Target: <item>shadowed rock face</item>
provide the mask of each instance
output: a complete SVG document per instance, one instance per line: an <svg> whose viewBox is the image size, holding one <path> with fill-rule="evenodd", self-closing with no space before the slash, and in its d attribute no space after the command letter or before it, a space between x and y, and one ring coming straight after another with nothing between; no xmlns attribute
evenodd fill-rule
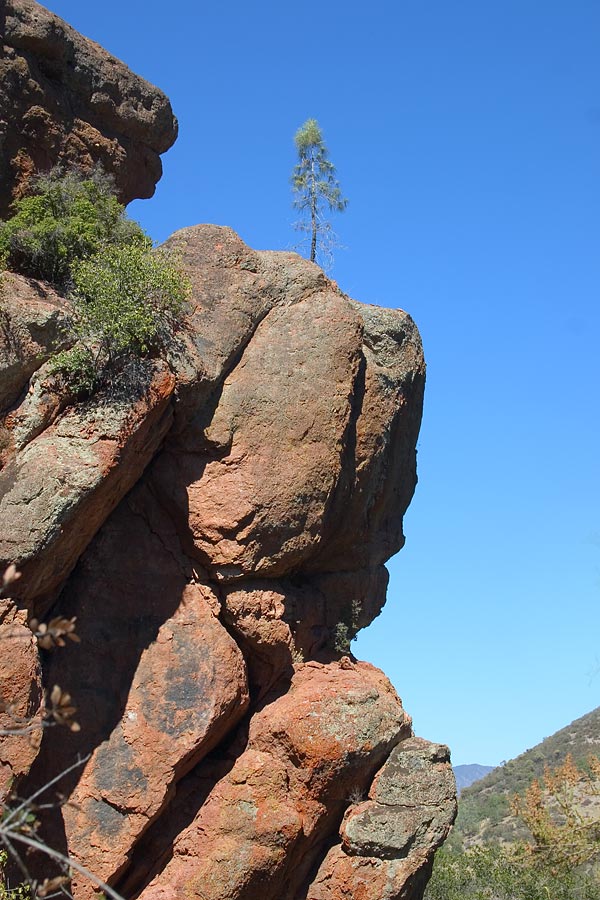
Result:
<svg viewBox="0 0 600 900"><path fill-rule="evenodd" d="M50 728L23 760L6 741L0 747L4 778L32 769L19 790L31 792L63 772L78 755L88 761L58 781L68 804L48 814L44 826L49 840L129 897L257 900L420 899L436 847L443 841L455 814L454 783L446 748L412 737L410 719L384 673L351 657L346 640L376 617L386 599L386 559L403 545L402 517L416 484L415 448L421 414L424 366L419 336L410 317L402 311L363 306L347 298L317 267L294 254L251 251L230 229L207 225L178 231L167 244L178 251L193 283L193 295L168 363L149 362L137 367L133 391L95 397L77 407L66 406L47 370L51 331L69 303L31 280L13 279L5 293L6 316L0 354L11 374L7 389L0 494L3 557L23 570L4 618L21 640L10 669L19 708L38 714L40 665L23 624L24 610L77 618L81 643L45 657L42 677L76 697L81 732ZM75 898L92 897L90 884L76 875L72 885Z"/></svg>
<svg viewBox="0 0 600 900"><path fill-rule="evenodd" d="M168 100L162 92L135 74L101 47L79 34L66 23L33 0L4 0L0 7L0 144L0 216L6 215L11 200L22 195L32 173L47 170L57 163L79 166L85 170L98 163L114 176L119 198L123 203L151 196L162 173L160 157L176 140L177 125Z"/></svg>

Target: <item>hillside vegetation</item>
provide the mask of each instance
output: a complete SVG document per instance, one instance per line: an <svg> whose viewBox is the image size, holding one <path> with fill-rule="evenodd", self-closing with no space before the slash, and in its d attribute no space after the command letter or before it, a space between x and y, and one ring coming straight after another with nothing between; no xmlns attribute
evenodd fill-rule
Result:
<svg viewBox="0 0 600 900"><path fill-rule="evenodd" d="M600 709L596 709L517 758L493 771L461 793L457 824L445 846L436 856L432 877L425 894L426 900L593 900L600 900Z"/></svg>
<svg viewBox="0 0 600 900"><path fill-rule="evenodd" d="M526 831L510 810L510 798L517 794L523 794L534 779L543 777L545 766L553 768L565 761L567 755L571 754L576 764L583 766L590 753L600 755L600 706L586 715L581 717L516 758L495 769L483 778L461 792L458 818L449 842L452 847L470 846L476 843L494 843L526 838Z"/></svg>

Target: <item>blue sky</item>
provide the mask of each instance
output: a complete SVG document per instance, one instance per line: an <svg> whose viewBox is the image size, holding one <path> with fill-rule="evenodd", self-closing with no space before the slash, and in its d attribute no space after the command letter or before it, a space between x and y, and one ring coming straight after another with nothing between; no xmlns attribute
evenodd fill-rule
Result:
<svg viewBox="0 0 600 900"><path fill-rule="evenodd" d="M49 0L47 6L168 93L180 123L180 139L162 159L165 173L153 200L133 203L129 210L158 242L178 228L204 221L232 226L253 248L286 249L295 243L289 178L294 162L293 132L309 117L318 118L349 206L333 223L345 248L337 252L332 275L346 292L359 300L409 310L422 332L428 366L425 412L418 451L420 484L405 520L406 547L392 563L387 609L353 646L357 655L384 668L402 697L420 735L451 744L454 763L495 764L516 755L600 703L600 491L598 391L600 384L600 3L596 0L459 0L375 0L369 4L324 0L315 7L272 0L203 4L189 2Z"/></svg>

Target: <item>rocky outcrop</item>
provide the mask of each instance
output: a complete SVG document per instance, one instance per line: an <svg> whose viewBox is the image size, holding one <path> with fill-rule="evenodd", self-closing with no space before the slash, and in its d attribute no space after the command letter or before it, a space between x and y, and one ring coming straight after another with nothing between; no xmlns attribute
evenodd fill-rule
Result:
<svg viewBox="0 0 600 900"><path fill-rule="evenodd" d="M410 733L410 722L384 674L366 664L306 664L298 669L287 692L252 716L246 745L229 770L216 784L190 825L179 834L172 848L172 859L142 894L144 900L184 896L201 896L206 899L263 897L267 900L303 895L314 867L353 792L367 789L373 775L393 745Z"/></svg>
<svg viewBox="0 0 600 900"><path fill-rule="evenodd" d="M230 229L197 225L170 238L193 282L193 296L169 363L149 362L130 372L127 390L106 393L78 406L66 406L48 372L52 325L37 328L35 344L20 337L23 353L10 355L16 335L33 334L26 321L51 322L68 314L68 303L24 278L6 296L6 364L21 370L6 400L0 495L3 562L15 561L22 572L4 617L22 643L12 662L22 715L40 715L40 666L23 610L76 619L80 643L44 656L44 683L58 684L76 698L79 730L45 729L19 765L14 745L0 744L0 760L10 776L30 770L19 791L29 793L56 779L66 803L45 815L45 837L128 897L173 898L187 895L222 900L420 897L436 848L446 835L455 811L452 774L445 749L413 738L409 718L384 674L351 658L348 639L377 615L386 598L385 560L403 544L402 517L415 485L415 447L421 412L424 370L419 334L407 313L362 306L349 299L312 264L291 253L252 252ZM76 898L92 897L90 885L77 875L72 886Z"/></svg>
<svg viewBox="0 0 600 900"><path fill-rule="evenodd" d="M0 570L14 562L21 573L0 598L0 802L16 789L20 797L44 797L39 835L52 846L117 889L124 898L235 900L421 900L436 848L444 840L457 809L447 748L413 737L410 719L385 675L350 653L350 639L381 611L387 592L386 560L403 546L402 520L416 484L415 449L421 414L425 367L418 330L406 312L362 305L349 298L314 265L292 253L253 252L230 229L204 225L178 231L168 241L192 279L192 296L168 358L133 361L103 392L75 405L52 373L52 355L72 344L69 302L41 282L5 274L0 285ZM121 201L150 195L160 174L160 155L175 139L176 124L165 96L32 0L9 0L0 8L0 215L25 188L30 173L62 161L88 168L98 162L115 175ZM62 623L77 629L79 644L34 637ZM91 900L95 889L78 868L70 886L76 900ZM48 857L31 855L26 862L38 879L57 874ZM70 694L77 719L51 708Z"/></svg>
<svg viewBox="0 0 600 900"><path fill-rule="evenodd" d="M5 0L0 6L0 147L0 216L5 215L11 200L21 195L33 173L46 170L58 163L89 169L98 162L113 175L121 203L151 196L162 172L160 157L173 143L177 135L177 125L168 100L162 92L136 75L97 44L77 33L66 23L33 0Z"/></svg>
<svg viewBox="0 0 600 900"><path fill-rule="evenodd" d="M436 847L443 841L455 813L454 784L446 749L412 737L410 720L384 674L351 656L348 640L378 614L386 598L385 560L403 544L402 517L416 484L415 447L421 413L424 367L419 335L406 312L362 306L346 297L317 267L294 254L251 251L229 228L197 225L170 238L193 282L193 295L168 363L147 362L130 373L127 389L97 396L83 405L65 406L47 369L48 344L28 345L4 423L5 445L0 491L4 561L16 561L23 575L13 586L12 621L22 630L20 703L35 713L40 700L39 673L20 609L77 619L80 642L42 660L44 679L75 696L80 730L46 729L27 764L15 770L15 758L0 747L6 771L21 773L36 758L20 790L31 792L56 779L67 802L44 817L45 836L127 897L304 900L420 898ZM11 323L68 315L68 306L35 282L21 280ZM90 898L94 890L78 874L71 885L76 898Z"/></svg>
<svg viewBox="0 0 600 900"><path fill-rule="evenodd" d="M6 599L0 599L0 691L0 799L5 799L17 777L27 774L38 753L41 739L41 720L43 705L43 697L40 660L35 639L27 624L27 612Z"/></svg>
<svg viewBox="0 0 600 900"><path fill-rule="evenodd" d="M69 304L47 285L5 272L0 277L0 412L5 412L16 402L29 383L32 375L53 354L69 345L68 325L69 319Z"/></svg>
<svg viewBox="0 0 600 900"><path fill-rule="evenodd" d="M12 454L0 473L0 520L3 526L0 541L0 567L18 561L22 576L15 589L18 596L37 615L50 605L58 589L97 530L124 494L133 486L156 451L170 424L170 401L175 385L174 376L165 365L158 363L145 367L140 373L136 396L111 403L101 400L82 406L70 407ZM27 397L22 406L7 416L2 429L8 442L14 425L29 415ZM42 398L53 391L42 389Z"/></svg>
<svg viewBox="0 0 600 900"><path fill-rule="evenodd" d="M375 778L366 801L351 805L346 811L340 830L340 841L329 850L308 890L307 900L343 900L349 896L363 900L376 897L382 900L419 896L428 877L431 864L431 848L439 846L443 842L456 811L455 784L447 747L417 738L408 738L396 746Z"/></svg>
<svg viewBox="0 0 600 900"><path fill-rule="evenodd" d="M384 674L351 658L348 640L378 614L386 598L385 560L403 544L402 516L415 487L415 447L421 413L424 367L419 335L406 312L362 306L349 299L312 264L293 254L250 251L230 229L207 225L186 229L170 238L192 280L194 294L168 364L153 361L135 368L126 391L104 394L76 407L63 405L45 363L52 343L25 344L18 396L4 418L5 447L0 482L3 558L18 563L23 577L10 587L19 608L77 619L80 642L43 660L45 683L58 684L76 698L80 731L50 728L22 766L0 745L6 771L19 775L36 759L20 791L33 791L55 779L68 803L45 816L46 837L127 897L302 900L421 897L436 847L443 841L455 813L454 784L446 749L412 737L410 720ZM68 315L68 306L35 282L20 280L17 293L4 295L13 334L28 318ZM22 619L10 626L22 628L20 706L35 714L40 702L39 665ZM92 888L78 875L72 885L76 898L91 897Z"/></svg>

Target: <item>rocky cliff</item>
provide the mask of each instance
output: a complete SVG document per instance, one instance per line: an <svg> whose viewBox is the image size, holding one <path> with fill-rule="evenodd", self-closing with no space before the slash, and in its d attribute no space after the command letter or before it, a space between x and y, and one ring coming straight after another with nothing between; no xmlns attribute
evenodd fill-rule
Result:
<svg viewBox="0 0 600 900"><path fill-rule="evenodd" d="M29 797L48 784L40 833L47 842L130 898L228 900L417 900L455 813L455 787L446 749L413 736L409 717L384 673L350 654L348 639L377 615L386 599L385 561L403 545L402 518L416 485L415 454L424 383L424 363L418 331L406 312L361 305L347 297L313 264L291 253L252 251L228 228L204 225L179 231L170 238L192 280L192 298L169 359L140 361L120 386L70 406L48 373L48 358L69 340L64 325L70 303L41 282L5 274L0 311L0 568L14 561L22 574L0 606L1 688L11 707L0 714L0 790ZM58 61L87 51L85 72L102 70L108 56L30 0L9 0L6 41L26 53L30 70L46 58L49 40ZM79 643L55 651L41 650L26 622L76 616ZM80 730L34 726L44 716L44 689L57 685L74 698ZM103 133L116 126L116 106L98 104L63 80ZM155 125L129 103L128 132L146 148ZM94 886L74 872L72 891L76 898L91 897ZM48 860L32 857L27 864L43 878L55 873ZM16 717L33 725L26 735L8 734ZM135 94L135 75L118 80ZM46 37L18 38L35 28Z"/></svg>
<svg viewBox="0 0 600 900"><path fill-rule="evenodd" d="M98 162L114 176L121 202L126 203L135 198L151 197L162 172L160 157L173 143L177 135L177 125L168 100L162 92L142 79L98 45L77 33L66 23L32 0L0 0L0 215L5 214L12 199L22 195L32 174L60 163L88 168Z"/></svg>

